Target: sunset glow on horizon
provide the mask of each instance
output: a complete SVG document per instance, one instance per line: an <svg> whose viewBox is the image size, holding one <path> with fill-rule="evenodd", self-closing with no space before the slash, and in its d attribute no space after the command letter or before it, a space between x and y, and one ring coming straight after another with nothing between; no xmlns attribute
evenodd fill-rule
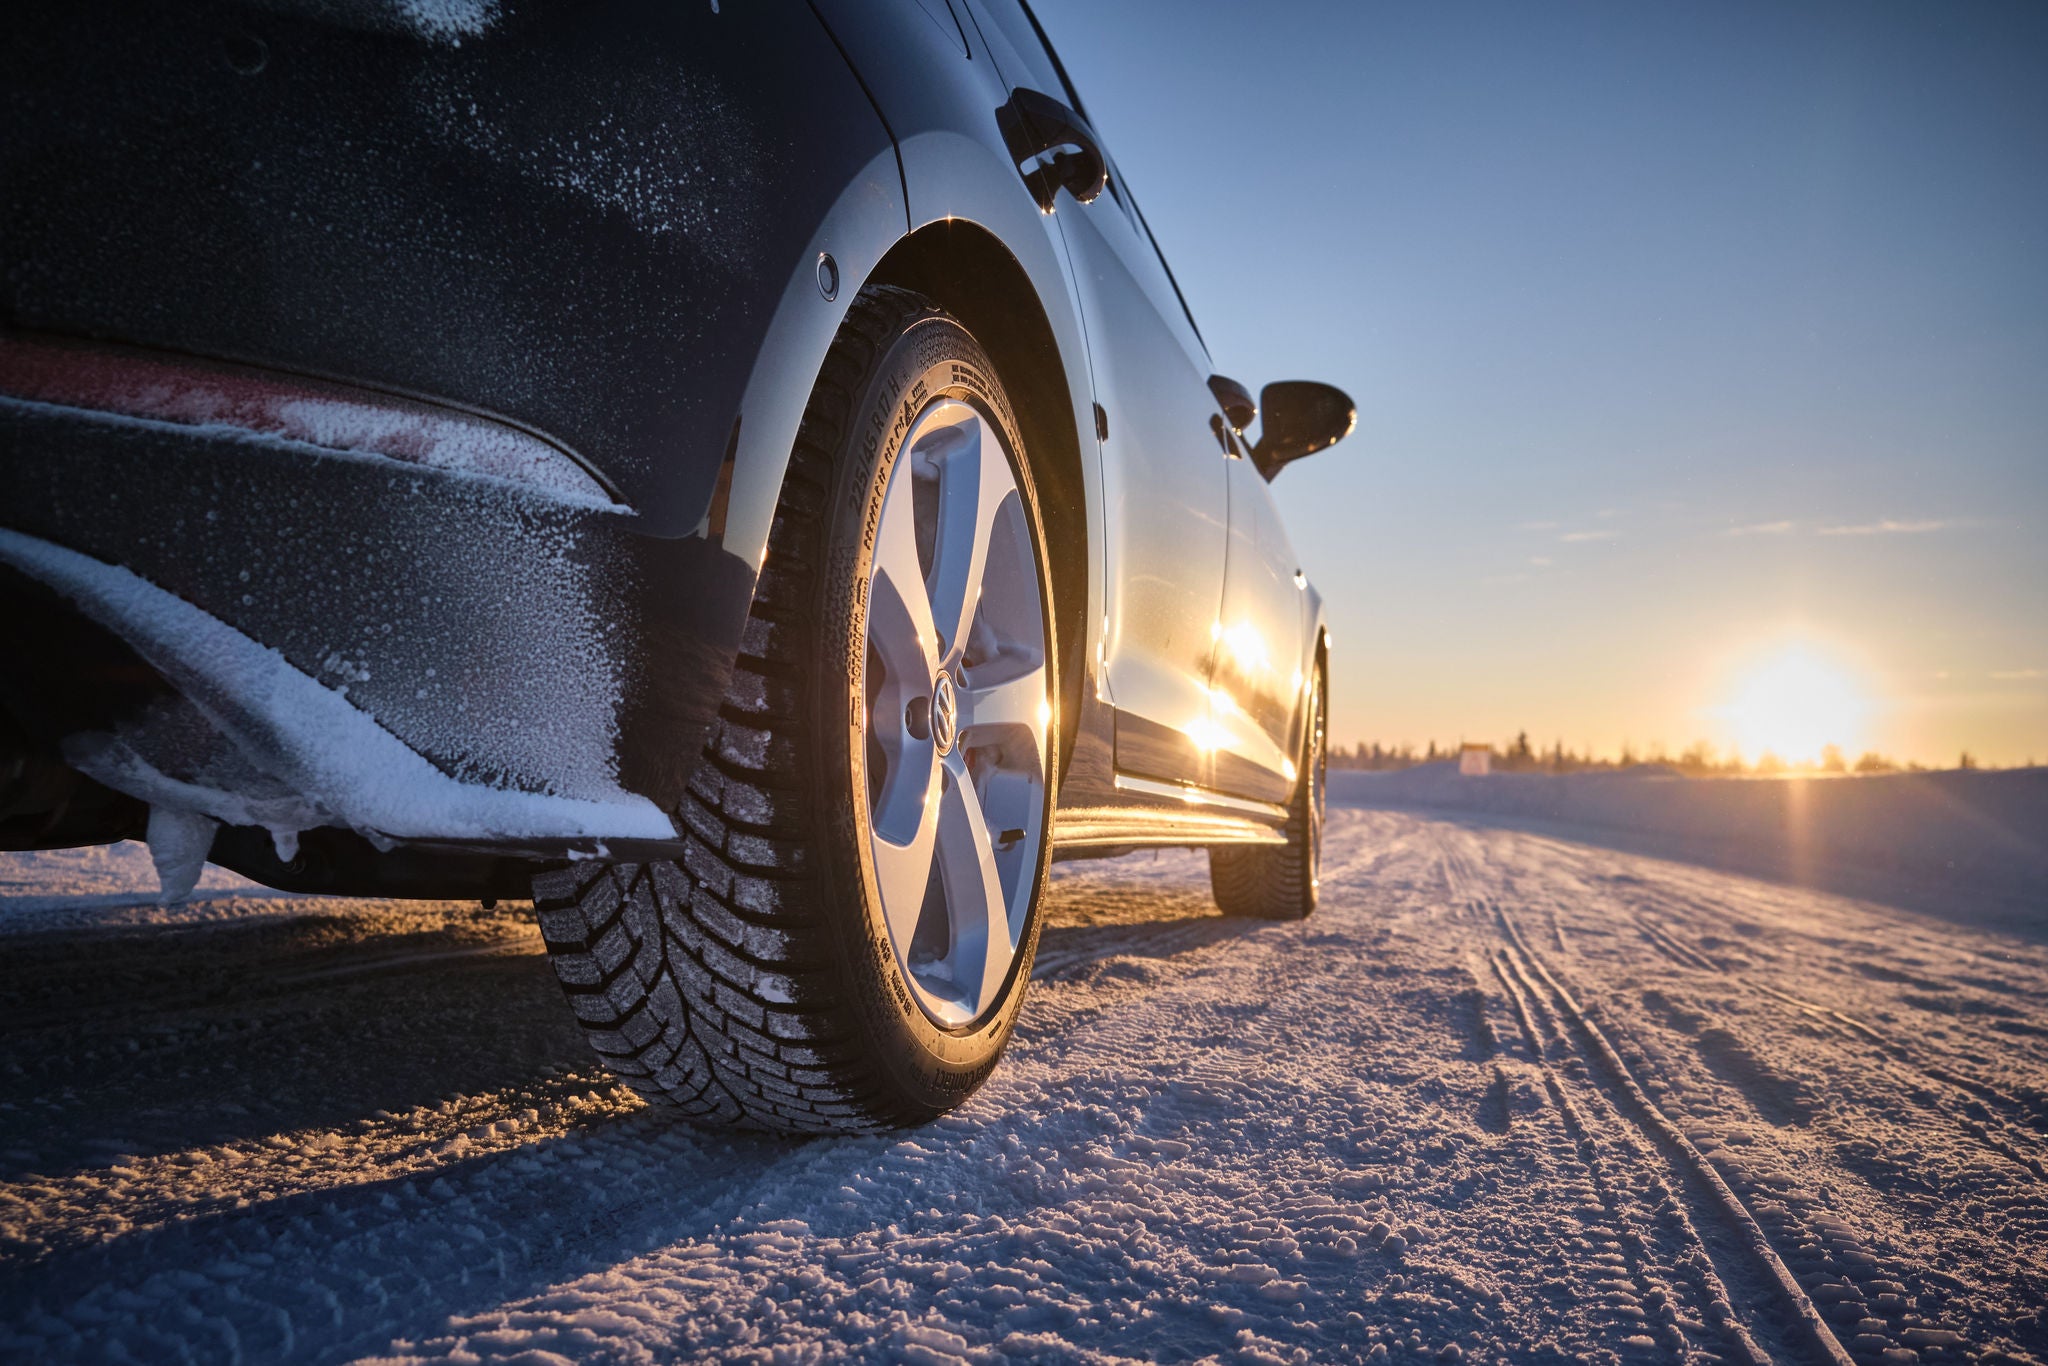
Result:
<svg viewBox="0 0 2048 1366"><path fill-rule="evenodd" d="M1832 743L1854 764L2018 766L2048 755L2048 252L2048 7L2012 3L1953 8L1830 0L1795 7L1294 5L1248 8L1211 0L1032 0L1205 336L1214 370L1250 387L1297 377L1336 383L1358 402L1354 435L1287 470L1272 485L1301 569L1320 592L1334 637L1328 699L1333 747L1532 743L1612 760L1713 748L1795 765Z"/></svg>
<svg viewBox="0 0 2048 1366"><path fill-rule="evenodd" d="M1708 710L1720 733L1716 738L1753 760L1767 754L1790 764L1816 763L1829 745L1852 759L1866 740L1866 724L1874 705L1868 686L1845 661L1809 640L1794 639L1770 645L1738 667L1726 700Z"/></svg>

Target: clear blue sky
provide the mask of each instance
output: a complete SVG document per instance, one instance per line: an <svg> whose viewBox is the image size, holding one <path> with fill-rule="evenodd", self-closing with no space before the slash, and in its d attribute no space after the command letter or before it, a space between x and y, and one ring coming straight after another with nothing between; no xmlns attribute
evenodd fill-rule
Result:
<svg viewBox="0 0 2048 1366"><path fill-rule="evenodd" d="M1867 716L1835 739L1937 762L1966 746L1997 762L2048 757L2048 4L1230 4L1191 0L1035 0L1035 8L1147 213L1222 371L1244 380L1327 378L1360 402L1352 440L1283 474L1275 486L1305 563L1327 598L1336 641L1333 726L1337 740L1504 739L1518 730L1602 749L1720 737L1715 711L1749 661L1793 640L1819 651L1871 698Z"/></svg>

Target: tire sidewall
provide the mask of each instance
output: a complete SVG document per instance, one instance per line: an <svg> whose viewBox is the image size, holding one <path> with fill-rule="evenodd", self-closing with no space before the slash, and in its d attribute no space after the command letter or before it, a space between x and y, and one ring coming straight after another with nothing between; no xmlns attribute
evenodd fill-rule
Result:
<svg viewBox="0 0 2048 1366"><path fill-rule="evenodd" d="M868 591L883 502L906 439L929 403L945 397L972 404L1003 439L1034 544L1043 622L1049 700L1057 707L1057 658L1047 546L1042 518L1016 422L993 368L969 332L940 312L908 313L856 399L838 451L822 588L817 733L822 739L815 780L827 798L823 848L829 923L837 940L837 963L875 1063L888 1073L905 1100L934 1114L952 1108L985 1079L1002 1052L1024 997L1039 930L1039 901L1049 864L1058 773L1057 716L1048 733L1041 843L1031 877L1030 908L1011 973L995 1004L973 1023L953 1030L938 1026L921 1009L898 967L873 867L866 802L866 706L861 682L866 666Z"/></svg>

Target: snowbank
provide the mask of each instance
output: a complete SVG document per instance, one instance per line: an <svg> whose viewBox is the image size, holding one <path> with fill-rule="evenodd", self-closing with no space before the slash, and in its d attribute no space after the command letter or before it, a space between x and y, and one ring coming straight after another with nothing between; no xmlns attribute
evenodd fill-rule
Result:
<svg viewBox="0 0 2048 1366"><path fill-rule="evenodd" d="M1802 883L1839 884L1847 877L1864 896L1879 882L1915 887L1966 888L1993 901L1991 919L2023 919L2048 928L2048 769L1775 779L1690 779L1652 765L1616 772L1570 774L1508 773L1462 778L1450 762L1390 773L1332 771L1329 798L1339 804L1367 807L1446 810L1650 836L1660 852L1718 866L1785 876Z"/></svg>

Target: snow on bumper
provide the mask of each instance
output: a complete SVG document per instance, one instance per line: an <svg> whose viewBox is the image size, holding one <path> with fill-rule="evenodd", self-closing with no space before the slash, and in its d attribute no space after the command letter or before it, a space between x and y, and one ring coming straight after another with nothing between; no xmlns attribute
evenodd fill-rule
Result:
<svg viewBox="0 0 2048 1366"><path fill-rule="evenodd" d="M12 534L0 584L26 576L61 592L68 611L123 640L186 696L166 704L234 741L208 760L210 799L164 787L181 775L149 760L149 747L88 740L85 768L130 795L276 831L330 823L409 840L496 844L535 853L559 852L562 839L674 840L668 819L721 698L752 590L753 568L705 535L651 536L629 510L502 477L482 477L210 422L169 421L0 395L0 528ZM113 732L135 719L116 706L105 716L37 735L73 750L76 731ZM16 668L62 679L66 660L24 649ZM386 755L388 765L350 768L336 748Z"/></svg>
<svg viewBox="0 0 2048 1366"><path fill-rule="evenodd" d="M207 782L205 774L169 775L130 738L117 734L70 738L66 755L99 779L159 806L191 811L230 823L267 825L282 831L336 823L384 837L517 842L523 839L673 839L674 826L652 801L623 791L568 797L462 782L442 772L334 690L294 667L283 655L126 569L18 533L0 530L0 561L54 589L137 651L234 749L211 773L239 774L239 781Z"/></svg>

